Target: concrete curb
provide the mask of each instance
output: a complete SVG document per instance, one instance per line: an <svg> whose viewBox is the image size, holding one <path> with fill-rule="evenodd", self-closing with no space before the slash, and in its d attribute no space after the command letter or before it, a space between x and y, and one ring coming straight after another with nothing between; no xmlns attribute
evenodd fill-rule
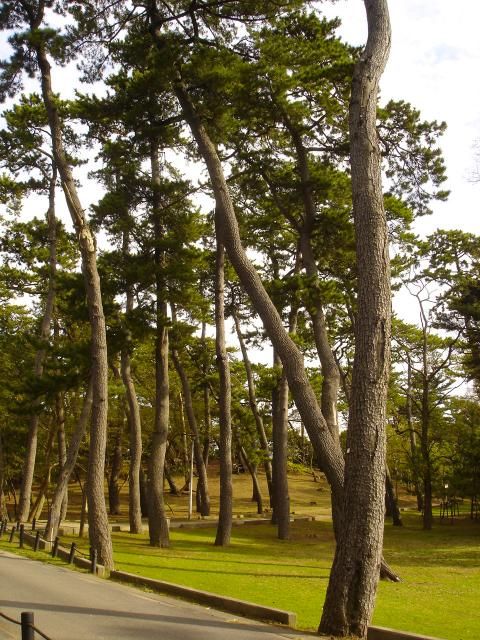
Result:
<svg viewBox="0 0 480 640"><path fill-rule="evenodd" d="M85 569L91 572L91 566L92 564L90 560L84 557L75 556L72 563L77 567ZM58 545L57 552L57 557L58 557L67 562L69 558L69 550ZM50 542L40 538L39 543L39 548L47 553L51 551L52 545ZM28 532L24 532L24 542L33 548L35 541L35 536ZM106 572L103 565L97 564L96 569L96 575L99 577L105 577Z"/></svg>
<svg viewBox="0 0 480 640"><path fill-rule="evenodd" d="M373 626L369 627L367 636L368 640L441 640L441 639L423 635L420 635L412 633L394 630L394 629Z"/></svg>
<svg viewBox="0 0 480 640"><path fill-rule="evenodd" d="M110 578L116 580L143 587L147 587L159 592L187 599L200 604L209 606L257 620L275 622L294 628L296 627L296 613L273 608L257 604L186 587L164 581L152 579L121 571L110 571Z"/></svg>

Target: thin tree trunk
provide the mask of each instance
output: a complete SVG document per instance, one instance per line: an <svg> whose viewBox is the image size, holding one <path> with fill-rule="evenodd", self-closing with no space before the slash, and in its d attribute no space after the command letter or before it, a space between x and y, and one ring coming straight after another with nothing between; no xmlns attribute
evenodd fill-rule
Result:
<svg viewBox="0 0 480 640"><path fill-rule="evenodd" d="M58 458L59 466L59 473L66 464L67 452L65 432L65 421L64 400L64 396L62 392L58 392L55 397L57 429ZM60 520L64 520L66 517L68 505L68 486L67 484L62 500ZM58 327L55 328L56 339L58 335Z"/></svg>
<svg viewBox="0 0 480 640"><path fill-rule="evenodd" d="M225 248L232 264L255 309L259 315L272 342L282 360L292 395L306 428L317 457L322 465L331 488L333 503L343 505L344 461L342 451L338 439L333 438L320 409L315 395L305 371L302 354L285 330L282 320L266 291L256 270L246 254L241 241L239 228L229 190L217 151L199 117L178 69L173 87L187 123L198 146L199 151L207 166L218 212L221 220ZM161 51L164 43L158 12L156 5L152 2L148 6L152 37ZM337 536L340 529L335 525ZM382 569L388 570L385 564ZM395 574L390 574L393 580Z"/></svg>
<svg viewBox="0 0 480 640"><path fill-rule="evenodd" d="M184 479L185 480L184 485L182 488L182 491L188 491L190 483L190 466L188 448L187 436L184 412L183 407L183 399L181 391L179 391L178 397L180 420L181 427L182 433L182 455L183 459Z"/></svg>
<svg viewBox="0 0 480 640"><path fill-rule="evenodd" d="M205 381L203 390L204 414L203 444L202 451L202 455L205 467L208 469L210 446L211 419L210 404L210 388L209 386ZM206 381L208 373L208 355L206 345L206 322L202 321L202 335L201 340L202 340L204 355L203 353L202 372L205 380Z"/></svg>
<svg viewBox="0 0 480 640"><path fill-rule="evenodd" d="M189 382L184 368L180 360L176 349L172 347L171 354L173 363L180 379L185 403L185 410L190 430L194 438L194 448L195 462L198 475L197 494L200 494L198 503L200 512L202 516L206 516L210 515L210 502L207 473L203 457L199 431L195 414L193 407L193 401Z"/></svg>
<svg viewBox="0 0 480 640"><path fill-rule="evenodd" d="M257 514L263 514L263 500L260 485L259 483L255 465L252 464L244 447L240 444L240 440L238 443L239 448L238 450L240 458L242 465L246 467L251 477L253 487L252 498L257 504Z"/></svg>
<svg viewBox="0 0 480 640"><path fill-rule="evenodd" d="M44 310L39 335L41 343L46 344L49 337L55 302L55 286L57 257L56 234L55 199L55 191L57 172L55 164L53 163L49 186L49 204L46 216L47 220L49 237L49 278ZM23 468L17 517L21 522L26 521L29 517L38 438L39 414L41 410L41 403L38 399L34 404L33 412L30 418L25 458ZM42 378L46 350L43 345L35 354L34 373L35 378Z"/></svg>
<svg viewBox="0 0 480 640"><path fill-rule="evenodd" d="M169 531L165 508L163 488L164 468L168 434L169 420L169 386L168 351L169 347L166 293L162 271L164 264L164 256L159 244L162 238L161 201L161 175L159 159L159 144L157 139L151 139L151 161L153 208L153 217L155 244L154 255L155 262L156 300L155 374L155 406L154 429L152 434L151 449L149 464L149 496L148 509L150 546L169 547Z"/></svg>
<svg viewBox="0 0 480 640"><path fill-rule="evenodd" d="M38 491L37 497L29 515L29 520L39 519L44 505L46 496L50 483L52 466L51 463L51 459L56 432L56 424L53 420L49 429L47 441L45 449L45 472Z"/></svg>
<svg viewBox="0 0 480 640"><path fill-rule="evenodd" d="M148 517L148 493L147 478L145 472L141 466L139 477L140 501L141 513L142 517Z"/></svg>
<svg viewBox="0 0 480 640"><path fill-rule="evenodd" d="M124 425L125 418L122 416L121 420L117 426L117 429L115 434L113 451L112 455L109 482L108 486L109 508L110 515L120 515L121 511L120 498L120 482L123 460L123 449L122 445Z"/></svg>
<svg viewBox="0 0 480 640"><path fill-rule="evenodd" d="M326 635L366 638L373 611L382 558L385 489L386 405L390 364L391 303L388 237L381 178L381 158L376 127L376 115L379 81L388 58L391 36L387 0L365 0L368 23L368 38L366 48L354 68L350 106L350 151L358 281L357 316L355 326L355 349L346 450L344 506L341 531L338 539L319 630Z"/></svg>
<svg viewBox="0 0 480 640"><path fill-rule="evenodd" d="M82 500L80 517L79 528L79 538L84 538L84 533L85 526L88 516L88 500L87 487L85 482L83 486L82 496Z"/></svg>
<svg viewBox="0 0 480 640"><path fill-rule="evenodd" d="M140 533L142 529L142 515L140 495L140 475L142 452L142 430L140 409L131 370L131 361L132 339L131 333L128 327L129 314L133 311L134 303L134 293L131 283L127 281L126 292L126 343L121 352L121 375L125 390L128 407L129 440L130 448L129 477L129 519L130 533ZM129 232L124 231L123 236L122 253L124 260L128 260L129 254Z"/></svg>
<svg viewBox="0 0 480 640"><path fill-rule="evenodd" d="M53 153L68 207L78 239L82 262L91 332L91 347L93 392L92 413L87 484L89 508L89 531L90 545L98 552L98 562L102 564L109 570L114 568L113 553L104 492L105 458L107 431L108 397L108 368L106 330L102 299L100 280L97 267L96 252L96 242L86 219L64 148L62 136L62 126L58 110L58 102L51 87L51 68L47 56L44 41L40 38L35 38L35 49L38 66L40 71L43 101L46 109L52 140ZM30 22L31 31L35 32L42 25L44 4L40 2L37 14Z"/></svg>
<svg viewBox="0 0 480 640"><path fill-rule="evenodd" d="M240 322L236 311L232 308L231 314L233 318L245 368L247 379L250 408L254 417L261 450L263 454L263 465L265 471L271 506L273 504L272 467L270 459L270 451L262 417L258 409L253 371L241 330Z"/></svg>
<svg viewBox="0 0 480 640"><path fill-rule="evenodd" d="M285 374L281 374L272 394L273 453L273 501L272 524L277 524L277 538L285 540L289 538L290 520L290 514L288 480L287 466L288 462L288 384ZM274 367L281 371L281 362L274 349Z"/></svg>
<svg viewBox="0 0 480 640"><path fill-rule="evenodd" d="M220 497L219 518L215 542L216 546L226 546L230 544L232 524L233 506L232 463L232 436L231 413L231 388L230 369L226 347L225 330L224 296L225 280L225 252L221 239L221 235L217 233L216 263L215 270L215 292L216 362L220 380L220 388L218 401L219 407L219 419L220 439L219 446L220 468Z"/></svg>
<svg viewBox="0 0 480 640"><path fill-rule="evenodd" d="M67 453L66 462L60 471L53 497L51 503L45 531L45 539L51 541L57 536L62 514L62 505L69 481L75 467L81 443L86 432L91 412L93 396L93 384L91 378L83 401L82 409L71 437Z"/></svg>
<svg viewBox="0 0 480 640"><path fill-rule="evenodd" d="M424 504L422 491L420 490L418 452L417 447L416 434L413 423L412 398L412 365L407 353L407 383L406 406L406 413L407 423L409 430L410 449L411 455L413 482L417 503L417 510L422 513Z"/></svg>
<svg viewBox="0 0 480 640"><path fill-rule="evenodd" d="M334 438L339 438L337 403L340 384L340 374L329 340L322 302L317 292L317 294L307 309L311 318L315 343L321 366L322 374L321 411ZM289 131L295 147L297 158L298 171L300 178L304 212L304 219L300 229L300 246L306 274L314 287L318 281L319 275L312 245L312 236L315 226L316 208L312 188L312 183L308 160L308 152L304 144L299 130L294 126L285 109L281 108L282 116L286 127Z"/></svg>
<svg viewBox="0 0 480 640"><path fill-rule="evenodd" d="M8 515L6 507L5 492L6 479L5 476L5 463L4 456L3 441L1 431L0 433L0 519L2 519Z"/></svg>
<svg viewBox="0 0 480 640"><path fill-rule="evenodd" d="M386 515L392 518L392 522L394 526L403 526L397 499L394 488L388 465L386 465Z"/></svg>

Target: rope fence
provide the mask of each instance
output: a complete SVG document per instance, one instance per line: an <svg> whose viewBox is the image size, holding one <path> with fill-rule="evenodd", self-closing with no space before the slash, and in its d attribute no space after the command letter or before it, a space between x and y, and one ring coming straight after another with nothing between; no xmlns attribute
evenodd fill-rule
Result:
<svg viewBox="0 0 480 640"><path fill-rule="evenodd" d="M21 627L22 635L22 640L34 640L36 632L40 636L46 640L53 640L45 634L39 629L34 625L34 612L21 612L21 620L19 621L1 612L0 613L0 617L12 623Z"/></svg>
<svg viewBox="0 0 480 640"><path fill-rule="evenodd" d="M91 547L88 553L82 552L77 546L75 542L72 542L69 549L64 548L59 545L60 540L58 536L52 541L42 538L40 529L36 528L36 523L32 521L32 530L27 532L23 523L18 522L13 524L10 531L9 542L13 543L15 535L18 535L19 547L24 548L25 543L32 547L35 552L41 549L50 553L53 558L59 557L67 562L87 569L93 574L104 575L104 567L98 564L98 553L96 549ZM0 523L0 539L4 533L8 533L8 519L3 519Z"/></svg>

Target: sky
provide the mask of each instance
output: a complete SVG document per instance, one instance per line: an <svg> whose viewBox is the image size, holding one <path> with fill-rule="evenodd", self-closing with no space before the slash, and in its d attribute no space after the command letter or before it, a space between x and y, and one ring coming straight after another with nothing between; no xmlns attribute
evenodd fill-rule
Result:
<svg viewBox="0 0 480 640"><path fill-rule="evenodd" d="M446 203L433 202L433 215L417 221L416 231L423 236L439 228L455 228L480 234L480 181L476 184L471 181L475 168L479 171L480 159L480 84L478 80L480 65L480 2L476 0L458 0L454 3L449 0L390 0L389 6L392 29L392 47L390 57L381 82L382 102L392 99L404 99L421 111L422 119L445 121L448 127L440 145L444 153L449 181L443 184L452 192ZM323 3L322 10L328 17L339 16L343 22L339 32L345 40L357 46L366 42L367 30L364 3L360 0L339 0L335 4ZM474 145L477 140L479 146L477 152Z"/></svg>
<svg viewBox="0 0 480 640"><path fill-rule="evenodd" d="M476 168L480 173L480 91L478 77L480 66L480 40L478 34L480 19L480 2L476 0L459 0L453 5L450 0L390 0L389 4L392 27L392 47L389 61L381 82L381 98L384 103L393 98L406 100L421 111L422 118L429 120L446 121L448 129L441 141L447 168L448 182L443 186L451 191L448 202L433 202L433 214L417 221L415 229L421 236L431 233L438 228L455 228L480 234L480 180L474 184L472 177ZM343 22L338 32L344 39L355 45L362 45L366 42L367 30L364 4L362 0L338 0L334 3L327 1L316 4L329 17L339 16ZM54 89L67 98L72 92L71 71L54 74ZM418 319L418 310L407 304L405 295L396 300L395 307L408 310L401 315L413 323ZM86 185L82 192L85 207L89 207L88 196L96 191ZM0 41L0 58L7 52ZM84 84L80 90L88 91Z"/></svg>

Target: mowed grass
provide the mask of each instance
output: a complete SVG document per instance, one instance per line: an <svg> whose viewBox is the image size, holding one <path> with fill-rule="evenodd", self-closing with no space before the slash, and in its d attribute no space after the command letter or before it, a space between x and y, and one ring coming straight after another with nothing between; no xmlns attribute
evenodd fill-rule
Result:
<svg viewBox="0 0 480 640"><path fill-rule="evenodd" d="M214 547L215 527L171 530L171 548L163 549L150 547L146 535L113 534L116 567L122 570L296 612L300 629L317 629L333 554L333 536L330 522L299 522L292 523L291 540L279 541L272 525L245 525L234 527L231 547ZM453 640L480 639L480 524L462 519L450 524L437 524L433 532L423 532L419 516L407 514L403 529L386 526L385 557L403 579L401 583L380 583L373 624Z"/></svg>
<svg viewBox="0 0 480 640"><path fill-rule="evenodd" d="M311 476L301 474L290 477L292 508L296 515L310 513L322 517L320 521L296 521L291 526L291 540L278 541L275 527L268 524L234 526L230 548L214 547L215 523L208 527L171 529L171 546L167 549L149 547L147 534L113 533L116 568L130 572L296 612L300 629L316 629L320 618L334 549L332 529L328 516L329 491L326 487L313 482ZM426 532L422 530L420 517L414 512L405 512L403 516L405 527L396 529L387 523L385 531L385 558L403 579L401 583L380 583L373 624L449 640L472 640L480 637L480 522L473 522L467 517L441 521L437 514L433 531ZM251 487L246 478L236 478L236 515L252 516ZM186 498L169 498L172 518L184 518L186 511ZM88 548L88 541L65 536L64 544L74 541L83 545L84 553ZM18 549L18 543L10 546L5 535L0 546L11 550ZM409 506L409 496L403 496L403 506ZM212 490L215 513L217 497Z"/></svg>

